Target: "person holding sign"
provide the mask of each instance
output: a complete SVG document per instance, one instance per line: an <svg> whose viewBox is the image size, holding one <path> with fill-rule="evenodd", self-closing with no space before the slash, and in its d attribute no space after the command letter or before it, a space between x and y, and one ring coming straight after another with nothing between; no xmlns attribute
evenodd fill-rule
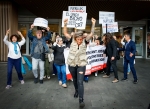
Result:
<svg viewBox="0 0 150 109"><path fill-rule="evenodd" d="M92 23L92 29L90 34L88 34L84 35L82 31L75 32L74 36L72 38L72 42L70 48L69 55L67 61L68 66L69 64L69 71L71 72L73 79L74 86L75 88L75 92L74 97L77 98L79 93L79 103L80 107L84 107L85 105L83 97L84 95L84 90L83 81L86 68L87 62L86 50L87 46L87 42L89 42L89 41L92 37L94 33L94 29L96 20L93 18L91 19ZM67 39L71 39L71 35L67 33L67 27L68 19L65 19L64 22L64 34Z"/></svg>
<svg viewBox="0 0 150 109"><path fill-rule="evenodd" d="M34 83L38 83L38 74L37 69L38 69L38 65L39 63L40 73L40 81L39 81L42 85L43 84L44 70L45 52L46 53L50 52L49 51L49 49L46 43L46 40L49 40L51 36L51 33L49 32L50 28L48 27L47 26L48 35L44 37L42 37L42 32L41 30L37 30L36 33L36 37L32 35L32 30L34 27L34 26L32 23L30 30L28 32L28 36L29 38L32 42L31 50L32 64L32 71L34 75L35 79L34 78Z"/></svg>
<svg viewBox="0 0 150 109"><path fill-rule="evenodd" d="M25 40L25 39L19 30L18 33L21 37L22 40L19 42L18 43L19 39L18 35L14 35L16 34L10 36L10 41L11 41L10 43L7 39L10 32L10 30L7 30L6 34L3 41L4 41L4 42L8 47L9 48L8 59L7 75L7 84L6 89L8 89L12 87L11 85L12 83L12 72L13 66L14 66L17 72L19 80L20 80L21 84L24 84L23 75L22 77L21 68L21 57L20 48L23 44L24 46Z"/></svg>
<svg viewBox="0 0 150 109"><path fill-rule="evenodd" d="M105 78L109 78L110 76L110 70L111 66L112 66L114 73L115 78L114 79L112 82L112 83L116 83L119 82L117 68L116 62L117 60L116 56L117 58L117 49L116 42L112 35L109 33L107 33L105 37L106 47L105 53L107 57L108 55L107 66L107 71L106 75L102 76Z"/></svg>

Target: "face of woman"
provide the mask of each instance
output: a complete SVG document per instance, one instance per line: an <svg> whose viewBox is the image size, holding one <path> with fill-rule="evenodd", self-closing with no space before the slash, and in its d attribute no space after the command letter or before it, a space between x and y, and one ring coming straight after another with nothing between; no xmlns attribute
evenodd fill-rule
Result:
<svg viewBox="0 0 150 109"><path fill-rule="evenodd" d="M80 45L81 45L81 44L83 41L83 37L81 36L82 37L77 37L76 40L77 44Z"/></svg>
<svg viewBox="0 0 150 109"><path fill-rule="evenodd" d="M105 36L103 36L102 39L102 41L105 41Z"/></svg>
<svg viewBox="0 0 150 109"><path fill-rule="evenodd" d="M17 39L14 35L12 38L12 42L17 42Z"/></svg>
<svg viewBox="0 0 150 109"><path fill-rule="evenodd" d="M58 41L58 44L60 45L64 44L63 43L62 39Z"/></svg>

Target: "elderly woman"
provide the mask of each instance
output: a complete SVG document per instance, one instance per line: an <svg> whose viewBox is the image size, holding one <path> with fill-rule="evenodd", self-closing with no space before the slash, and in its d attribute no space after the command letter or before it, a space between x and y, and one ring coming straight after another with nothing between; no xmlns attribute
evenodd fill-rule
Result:
<svg viewBox="0 0 150 109"><path fill-rule="evenodd" d="M10 41L12 42L10 42L7 40L10 30L7 30L6 34L3 41L4 41L4 42L8 47L9 48L8 59L7 75L7 84L6 89L8 89L13 86L11 86L12 82L12 72L13 66L14 66L17 72L19 80L20 80L21 84L24 84L23 75L22 77L21 68L21 57L20 48L23 44L24 46L25 40L25 39L21 33L21 32L18 31L18 33L21 37L23 39L19 42L18 43L19 38L17 34L16 36L15 34L10 36Z"/></svg>
<svg viewBox="0 0 150 109"><path fill-rule="evenodd" d="M75 92L74 97L77 98L79 93L79 103L80 107L84 107L85 105L83 101L84 90L83 81L86 68L87 63L86 50L87 46L86 44L90 39L93 36L95 24L96 20L92 18L92 30L90 34L88 35L86 32L84 35L82 31L75 32L74 36L72 38L70 34L68 34L67 29L67 25L68 19L65 19L64 22L64 34L68 40L69 39L72 40L70 47L69 55L68 58L67 63L69 66L69 70L72 75L73 79L74 86L75 88Z"/></svg>

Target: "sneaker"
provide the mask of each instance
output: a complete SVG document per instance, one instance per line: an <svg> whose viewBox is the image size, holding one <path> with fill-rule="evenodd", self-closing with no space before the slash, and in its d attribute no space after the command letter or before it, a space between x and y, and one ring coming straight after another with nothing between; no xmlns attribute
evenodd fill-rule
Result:
<svg viewBox="0 0 150 109"><path fill-rule="evenodd" d="M24 80L19 81L22 83L20 84L24 84L25 83Z"/></svg>
<svg viewBox="0 0 150 109"><path fill-rule="evenodd" d="M116 83L120 81L118 79L114 79L112 82L112 83Z"/></svg>
<svg viewBox="0 0 150 109"><path fill-rule="evenodd" d="M111 76L105 75L104 74L103 78L109 78Z"/></svg>
<svg viewBox="0 0 150 109"><path fill-rule="evenodd" d="M134 80L133 83L136 84L138 83L138 80Z"/></svg>
<svg viewBox="0 0 150 109"><path fill-rule="evenodd" d="M84 108L85 107L85 103L83 102L83 98L80 98L79 100L79 104L81 108Z"/></svg>
<svg viewBox="0 0 150 109"><path fill-rule="evenodd" d="M39 80L39 83L42 84L43 84L43 80Z"/></svg>
<svg viewBox="0 0 150 109"><path fill-rule="evenodd" d="M50 76L48 76L47 79L50 79Z"/></svg>
<svg viewBox="0 0 150 109"><path fill-rule="evenodd" d="M95 75L96 78L98 76L96 72Z"/></svg>
<svg viewBox="0 0 150 109"><path fill-rule="evenodd" d="M131 72L126 73L129 75L130 73Z"/></svg>
<svg viewBox="0 0 150 109"><path fill-rule="evenodd" d="M46 77L47 76L42 77L45 79Z"/></svg>
<svg viewBox="0 0 150 109"><path fill-rule="evenodd" d="M127 81L127 78L124 78L120 81Z"/></svg>
<svg viewBox="0 0 150 109"><path fill-rule="evenodd" d="M51 74L54 76L56 74Z"/></svg>
<svg viewBox="0 0 150 109"><path fill-rule="evenodd" d="M62 81L59 81L59 85L62 85Z"/></svg>
<svg viewBox="0 0 150 109"><path fill-rule="evenodd" d="M7 85L6 88L7 89L11 88L12 86L11 85Z"/></svg>
<svg viewBox="0 0 150 109"><path fill-rule="evenodd" d="M38 78L35 78L34 81L35 84L38 83Z"/></svg>
<svg viewBox="0 0 150 109"><path fill-rule="evenodd" d="M67 85L66 84L62 84L62 87L67 88Z"/></svg>

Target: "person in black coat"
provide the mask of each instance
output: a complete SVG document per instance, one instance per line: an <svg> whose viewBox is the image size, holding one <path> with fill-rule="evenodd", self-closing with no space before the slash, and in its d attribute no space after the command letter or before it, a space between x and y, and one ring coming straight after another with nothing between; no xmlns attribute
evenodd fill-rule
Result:
<svg viewBox="0 0 150 109"><path fill-rule="evenodd" d="M110 70L111 66L112 66L114 73L115 78L114 79L112 82L115 83L119 81L118 76L117 68L116 63L117 58L116 60L117 54L117 47L115 39L114 39L110 33L107 33L105 37L106 37L105 40L106 44L106 48L105 53L107 57L108 55L107 66L107 71L106 75L102 76L105 78L111 77L110 76Z"/></svg>

